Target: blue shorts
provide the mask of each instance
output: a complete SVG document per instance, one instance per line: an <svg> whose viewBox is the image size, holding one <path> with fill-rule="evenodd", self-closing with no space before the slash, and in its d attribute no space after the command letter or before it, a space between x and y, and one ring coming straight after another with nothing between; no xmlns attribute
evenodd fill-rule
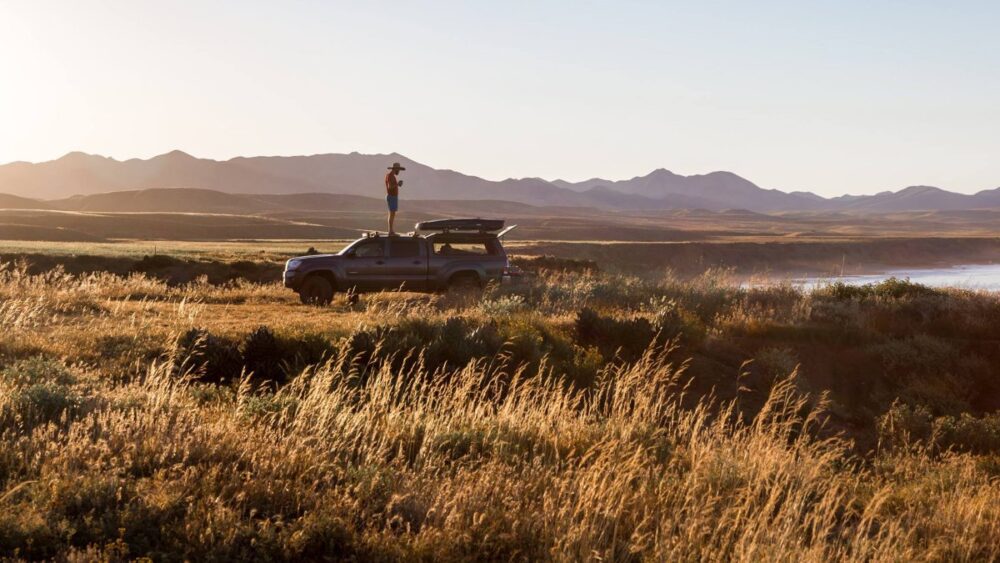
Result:
<svg viewBox="0 0 1000 563"><path fill-rule="evenodd" d="M398 196L386 195L386 201L388 206L388 210L392 212L398 211Z"/></svg>

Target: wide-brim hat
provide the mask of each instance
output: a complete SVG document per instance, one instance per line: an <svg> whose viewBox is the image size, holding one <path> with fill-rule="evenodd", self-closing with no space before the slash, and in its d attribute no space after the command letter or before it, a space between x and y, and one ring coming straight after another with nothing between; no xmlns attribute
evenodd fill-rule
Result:
<svg viewBox="0 0 1000 563"><path fill-rule="evenodd" d="M387 169L392 170L406 170L406 168L401 166L400 163L396 162L392 166L387 168Z"/></svg>

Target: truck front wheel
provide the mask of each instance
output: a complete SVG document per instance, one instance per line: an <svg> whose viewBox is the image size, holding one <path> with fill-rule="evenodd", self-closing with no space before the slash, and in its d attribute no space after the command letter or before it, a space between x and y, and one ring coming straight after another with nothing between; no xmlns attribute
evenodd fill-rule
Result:
<svg viewBox="0 0 1000 563"><path fill-rule="evenodd" d="M334 290L332 284L326 279L317 275L313 275L305 279L302 286L299 291L300 299L303 304L316 305L327 305L332 301Z"/></svg>

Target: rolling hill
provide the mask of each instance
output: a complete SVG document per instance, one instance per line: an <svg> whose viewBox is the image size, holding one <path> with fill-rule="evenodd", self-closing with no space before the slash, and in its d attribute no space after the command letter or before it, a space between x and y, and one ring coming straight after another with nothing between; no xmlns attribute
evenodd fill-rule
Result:
<svg viewBox="0 0 1000 563"><path fill-rule="evenodd" d="M0 193L0 209L48 209L50 206L45 202L34 199L16 196L15 195Z"/></svg>
<svg viewBox="0 0 1000 563"><path fill-rule="evenodd" d="M194 188L156 188L78 196L45 202L17 197L0 198L13 204L0 210L0 240L69 240L152 239L196 240L294 238L352 238L362 231L385 227L385 202L380 198L346 194L313 193L295 194L238 194ZM652 198L632 195L651 201L649 206L636 209L572 206L539 206L493 199L407 200L402 217L404 228L418 221L442 217L499 216L519 225L514 238L540 240L611 241L771 240L776 237L798 239L832 239L862 236L996 236L996 225L1000 224L1000 208L973 210L876 212L838 211L790 211L765 213L744 209L714 211L702 208L668 209L654 207ZM587 191L615 197L609 189L596 187Z"/></svg>

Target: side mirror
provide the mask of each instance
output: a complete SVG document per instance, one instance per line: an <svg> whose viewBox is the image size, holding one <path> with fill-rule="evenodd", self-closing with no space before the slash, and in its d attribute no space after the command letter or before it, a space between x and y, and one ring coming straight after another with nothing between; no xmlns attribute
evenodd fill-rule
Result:
<svg viewBox="0 0 1000 563"><path fill-rule="evenodd" d="M356 254L353 250L345 254L346 257L351 259L356 258Z"/></svg>

